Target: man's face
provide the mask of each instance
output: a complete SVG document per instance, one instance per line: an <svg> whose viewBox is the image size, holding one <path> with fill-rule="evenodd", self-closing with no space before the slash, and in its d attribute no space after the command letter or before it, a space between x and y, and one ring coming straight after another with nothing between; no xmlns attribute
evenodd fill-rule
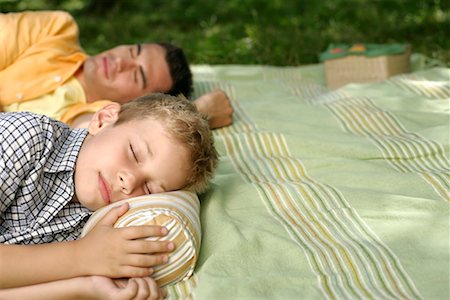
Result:
<svg viewBox="0 0 450 300"><path fill-rule="evenodd" d="M153 92L166 92L170 90L173 84L171 79L169 67L165 59L166 51L164 48L156 44L136 44L134 45L122 45L90 57L85 61L81 72L82 76L82 85L85 90L86 96L88 102L98 100L112 100L120 103L124 103L143 95Z"/></svg>
<svg viewBox="0 0 450 300"><path fill-rule="evenodd" d="M178 142L169 137L165 130L161 121L148 118L141 120L126 122L117 126L110 124L104 125L96 130L89 130L93 134L88 136L83 144L76 164L75 179L75 200L93 211L116 201L145 194L158 193L182 189L186 185L191 165L189 161L190 157L188 150Z"/></svg>

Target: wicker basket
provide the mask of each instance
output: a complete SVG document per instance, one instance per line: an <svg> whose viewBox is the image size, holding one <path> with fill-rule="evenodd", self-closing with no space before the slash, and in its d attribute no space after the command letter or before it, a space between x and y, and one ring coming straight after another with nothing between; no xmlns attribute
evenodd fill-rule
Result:
<svg viewBox="0 0 450 300"><path fill-rule="evenodd" d="M337 88L349 83L360 83L373 82L383 80L393 75L409 72L410 67L409 66L411 49L409 46L405 52L406 53L395 55L387 55L375 57L368 57L357 55L353 55L335 59L329 59L324 62L325 66L326 78L328 87L333 88Z"/></svg>

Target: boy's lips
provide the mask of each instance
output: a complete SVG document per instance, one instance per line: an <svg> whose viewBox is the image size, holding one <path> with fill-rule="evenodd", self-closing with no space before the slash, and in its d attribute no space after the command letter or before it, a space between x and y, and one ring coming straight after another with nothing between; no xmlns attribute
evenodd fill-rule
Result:
<svg viewBox="0 0 450 300"><path fill-rule="evenodd" d="M104 73L106 78L109 79L109 70L108 59L107 57L103 57L102 60Z"/></svg>
<svg viewBox="0 0 450 300"><path fill-rule="evenodd" d="M108 184L99 172L98 179L99 190L104 201L107 205L111 203L111 195L110 188Z"/></svg>

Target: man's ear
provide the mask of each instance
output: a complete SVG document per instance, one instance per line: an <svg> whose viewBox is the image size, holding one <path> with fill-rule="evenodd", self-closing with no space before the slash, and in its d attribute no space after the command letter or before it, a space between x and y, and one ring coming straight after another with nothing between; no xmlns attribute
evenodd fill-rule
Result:
<svg viewBox="0 0 450 300"><path fill-rule="evenodd" d="M90 122L88 126L88 131L90 135L95 135L101 130L107 126L113 124L117 121L119 113L121 109L121 105L117 103L113 102L113 103L107 105L100 110L95 113Z"/></svg>

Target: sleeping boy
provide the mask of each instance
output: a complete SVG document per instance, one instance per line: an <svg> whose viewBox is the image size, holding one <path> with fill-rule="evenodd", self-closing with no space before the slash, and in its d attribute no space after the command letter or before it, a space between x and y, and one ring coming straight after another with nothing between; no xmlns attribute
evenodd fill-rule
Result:
<svg viewBox="0 0 450 300"><path fill-rule="evenodd" d="M77 240L87 219L93 211L119 200L146 194L186 189L196 192L204 192L217 164L217 155L208 123L188 100L162 94L152 94L123 105L112 103L95 114L87 129L72 129L62 123L44 116L27 113L0 113L0 288L23 287L0 291L0 295L26 296L39 290L56 297L84 296L124 294L131 295L135 292L152 292L156 284L148 277L153 271L152 267L167 261L167 253L174 249L173 243L149 241L142 238L167 235L167 229L155 226L141 226L116 229L112 224L129 209L126 204L111 210L87 236ZM126 284L108 278L132 278ZM18 292L23 294L1 294L1 292Z"/></svg>

